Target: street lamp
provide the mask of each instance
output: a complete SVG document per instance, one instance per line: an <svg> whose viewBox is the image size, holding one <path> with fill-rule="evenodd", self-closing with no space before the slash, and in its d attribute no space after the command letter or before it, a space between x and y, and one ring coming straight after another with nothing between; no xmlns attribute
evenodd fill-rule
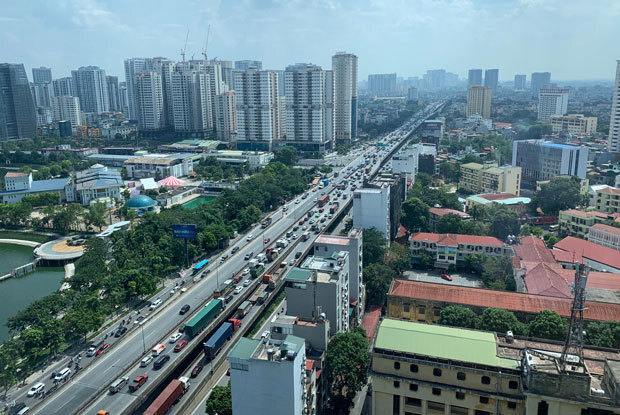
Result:
<svg viewBox="0 0 620 415"><path fill-rule="evenodd" d="M141 330L143 346L143 354L146 353L145 339L144 336L144 326L141 322L140 327L141 325Z"/></svg>

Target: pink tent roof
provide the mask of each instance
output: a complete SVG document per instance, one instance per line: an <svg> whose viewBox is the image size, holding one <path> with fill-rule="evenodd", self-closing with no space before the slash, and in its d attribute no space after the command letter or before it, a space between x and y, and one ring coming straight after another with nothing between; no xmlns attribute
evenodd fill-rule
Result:
<svg viewBox="0 0 620 415"><path fill-rule="evenodd" d="M164 186L178 186L182 184L184 182L173 176L168 177L158 181L158 184Z"/></svg>

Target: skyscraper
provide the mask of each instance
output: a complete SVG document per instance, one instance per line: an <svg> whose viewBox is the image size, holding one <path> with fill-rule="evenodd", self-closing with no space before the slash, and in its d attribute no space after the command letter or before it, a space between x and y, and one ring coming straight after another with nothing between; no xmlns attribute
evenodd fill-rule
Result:
<svg viewBox="0 0 620 415"><path fill-rule="evenodd" d="M64 96L62 95L76 96L75 91L74 93L73 78L71 77L65 77L57 79L52 81L54 93L54 96Z"/></svg>
<svg viewBox="0 0 620 415"><path fill-rule="evenodd" d="M227 91L217 96L217 124L216 128L218 141L231 141L237 129L236 118L236 104L234 91Z"/></svg>
<svg viewBox="0 0 620 415"><path fill-rule="evenodd" d="M371 94L380 95L388 95L393 94L396 90L396 72L391 74L374 74L368 75L368 88Z"/></svg>
<svg viewBox="0 0 620 415"><path fill-rule="evenodd" d="M484 86L492 89L496 89L498 85L498 76L499 70L497 69L487 69L485 71Z"/></svg>
<svg viewBox="0 0 620 415"><path fill-rule="evenodd" d="M514 78L514 90L517 91L521 91L525 90L526 82L526 75L524 74L516 74Z"/></svg>
<svg viewBox="0 0 620 415"><path fill-rule="evenodd" d="M33 97L36 106L41 107L51 108L51 98L54 96L53 85L51 82L42 82L38 83L31 83L31 93Z"/></svg>
<svg viewBox="0 0 620 415"><path fill-rule="evenodd" d="M104 70L96 66L90 66L86 67L81 67L77 70L72 71L73 83L76 94L80 100L80 105L83 112L103 113L109 111L109 98L106 80L106 75Z"/></svg>
<svg viewBox="0 0 620 415"><path fill-rule="evenodd" d="M234 62L234 66L235 70L245 71L246 70L252 68L259 70L262 70L262 61L256 60L239 60Z"/></svg>
<svg viewBox="0 0 620 415"><path fill-rule="evenodd" d="M70 121L72 127L76 127L81 125L81 114L79 100L77 97L69 96L58 96L52 98L53 121L61 121L65 120Z"/></svg>
<svg viewBox="0 0 620 415"><path fill-rule="evenodd" d="M539 90L544 87L551 83L551 72L535 72L531 74L531 90L534 95L538 95Z"/></svg>
<svg viewBox="0 0 620 415"><path fill-rule="evenodd" d="M286 121L286 142L302 151L315 152L333 148L334 134L334 86L333 71L324 70L318 65L301 63L288 66L285 71Z"/></svg>
<svg viewBox="0 0 620 415"><path fill-rule="evenodd" d="M444 87L446 82L446 71L443 69L437 69L435 70L427 70L427 72L424 76L424 78L427 82L428 89L440 89Z"/></svg>
<svg viewBox="0 0 620 415"><path fill-rule="evenodd" d="M608 147L609 151L619 153L620 151L620 60L617 60L616 76L613 94L608 141Z"/></svg>
<svg viewBox="0 0 620 415"><path fill-rule="evenodd" d="M482 85L482 80L483 82L482 75L482 69L470 69L468 73L468 85Z"/></svg>
<svg viewBox="0 0 620 415"><path fill-rule="evenodd" d="M151 58L131 58L125 60L124 64L125 68L125 78L127 89L128 99L129 119L137 121L139 116L137 104L137 90L136 79L138 74L142 72L153 70L153 63Z"/></svg>
<svg viewBox="0 0 620 415"><path fill-rule="evenodd" d="M358 59L356 55L343 52L338 52L332 58L332 67L334 78L334 95L335 139L348 142L356 136L357 128L357 67Z"/></svg>
<svg viewBox="0 0 620 415"><path fill-rule="evenodd" d="M106 82L108 91L109 111L121 111L119 100L119 93L118 76L106 76Z"/></svg>
<svg viewBox="0 0 620 415"><path fill-rule="evenodd" d="M193 136L203 138L211 136L214 126L214 121L212 117L212 104L209 74L204 71L185 62L177 64L172 74L172 96L174 125L175 131L192 133Z"/></svg>
<svg viewBox="0 0 620 415"><path fill-rule="evenodd" d="M466 112L467 117L477 114L486 119L490 119L491 98L492 90L487 87L479 85L470 85L468 88Z"/></svg>
<svg viewBox="0 0 620 415"><path fill-rule="evenodd" d="M218 60L219 64L220 63L222 75L222 81L226 86L228 90L231 90L233 87L232 73L233 69L233 63L232 61L222 60Z"/></svg>
<svg viewBox="0 0 620 415"><path fill-rule="evenodd" d="M162 83L161 76L159 73L151 71L138 73L135 79L136 91L136 103L139 109L138 129L145 131L157 131L163 129L165 125L164 105Z"/></svg>
<svg viewBox="0 0 620 415"><path fill-rule="evenodd" d="M552 115L563 115L567 113L568 100L569 96L569 89L549 88L540 88L538 96L538 120L545 123L549 122L549 117Z"/></svg>
<svg viewBox="0 0 620 415"><path fill-rule="evenodd" d="M46 67L40 67L38 68L32 68L33 80L34 83L51 83L52 81L52 76L51 69Z"/></svg>
<svg viewBox="0 0 620 415"><path fill-rule="evenodd" d="M120 82L119 85L119 101L120 109L123 113L126 118L130 117L129 116L129 104L127 86L126 82Z"/></svg>
<svg viewBox="0 0 620 415"><path fill-rule="evenodd" d="M30 90L27 76L23 64L18 64L0 63L0 140L33 138L36 133L36 126L37 120L33 98Z"/></svg>

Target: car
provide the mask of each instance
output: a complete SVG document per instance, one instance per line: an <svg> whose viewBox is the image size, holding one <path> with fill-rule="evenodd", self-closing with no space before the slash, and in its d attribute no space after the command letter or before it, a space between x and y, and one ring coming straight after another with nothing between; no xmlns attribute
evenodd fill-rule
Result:
<svg viewBox="0 0 620 415"><path fill-rule="evenodd" d="M448 281L452 281L453 279L450 275L446 274L442 274L441 277L443 279Z"/></svg>
<svg viewBox="0 0 620 415"><path fill-rule="evenodd" d="M191 373L190 377L194 378L198 376L198 375L203 369L203 365L199 364L197 364L193 369Z"/></svg>
<svg viewBox="0 0 620 415"><path fill-rule="evenodd" d="M230 376L230 368L228 368L226 374L226 376Z"/></svg>
<svg viewBox="0 0 620 415"><path fill-rule="evenodd" d="M132 384L129 385L129 390L134 391L138 390L148 379L148 374L145 373L138 376L134 379Z"/></svg>
<svg viewBox="0 0 620 415"><path fill-rule="evenodd" d="M282 208L283 212L285 212L289 209L287 208L289 207L285 206Z"/></svg>
<svg viewBox="0 0 620 415"><path fill-rule="evenodd" d="M296 240L298 237L298 235L296 234L294 234L290 237L294 240Z"/></svg>
<svg viewBox="0 0 620 415"><path fill-rule="evenodd" d="M124 334L126 333L127 329L126 327L122 326L120 327L119 327L115 333L114 337L118 338Z"/></svg>
<svg viewBox="0 0 620 415"><path fill-rule="evenodd" d="M296 261L295 259L291 259L289 262L289 266L293 266L294 265Z"/></svg>
<svg viewBox="0 0 620 415"><path fill-rule="evenodd" d="M100 346L96 353L97 356L101 355L103 353L111 346L110 343L104 343L104 344Z"/></svg>
<svg viewBox="0 0 620 415"><path fill-rule="evenodd" d="M243 283L243 287L246 287L250 285L251 283L252 282L248 279L249 280L245 280Z"/></svg>
<svg viewBox="0 0 620 415"><path fill-rule="evenodd" d="M297 251L295 255L295 259L297 259L301 257L302 253L301 251Z"/></svg>
<svg viewBox="0 0 620 415"><path fill-rule="evenodd" d="M293 229L293 231L296 231L300 228L298 226L294 226Z"/></svg>
<svg viewBox="0 0 620 415"><path fill-rule="evenodd" d="M189 311L191 307L187 304L186 304L182 306L179 312L180 315L183 315Z"/></svg>
<svg viewBox="0 0 620 415"><path fill-rule="evenodd" d="M159 370L166 362L170 360L170 355L164 355L154 362L153 367L155 370Z"/></svg>
<svg viewBox="0 0 620 415"><path fill-rule="evenodd" d="M299 204L301 202L298 198L295 202L295 204Z"/></svg>
<svg viewBox="0 0 620 415"><path fill-rule="evenodd" d="M242 275L248 275L250 272L249 268L245 268L244 270L243 268Z"/></svg>
<svg viewBox="0 0 620 415"><path fill-rule="evenodd" d="M32 397L39 394L44 391L45 387L45 384L41 382L39 382L37 383L31 387L27 394L28 397Z"/></svg>
<svg viewBox="0 0 620 415"><path fill-rule="evenodd" d="M305 224L302 228L302 231L306 231L308 228Z"/></svg>
<svg viewBox="0 0 620 415"><path fill-rule="evenodd" d="M314 219L310 219L308 223L311 225L315 223L315 220Z"/></svg>
<svg viewBox="0 0 620 415"><path fill-rule="evenodd" d="M138 324L142 322L142 319L143 321L145 317L143 316L138 316L136 320L135 319L134 324Z"/></svg>
<svg viewBox="0 0 620 415"><path fill-rule="evenodd" d="M326 217L322 217L320 220L321 223L323 223L328 219Z"/></svg>
<svg viewBox="0 0 620 415"><path fill-rule="evenodd" d="M70 377L71 371L69 368L63 368L63 369L59 371L56 375L54 379L54 382L57 382L64 381Z"/></svg>
<svg viewBox="0 0 620 415"><path fill-rule="evenodd" d="M324 212L324 208L320 208L319 211L319 213L323 213Z"/></svg>
<svg viewBox="0 0 620 415"><path fill-rule="evenodd" d="M313 188L312 192L316 192L317 190L317 188Z"/></svg>
<svg viewBox="0 0 620 415"><path fill-rule="evenodd" d="M188 340L185 339L176 344L174 348L174 352L179 352L188 344Z"/></svg>
<svg viewBox="0 0 620 415"><path fill-rule="evenodd" d="M159 298L158 298L151 303L150 308L152 310L156 308L157 306L161 304L162 300Z"/></svg>
<svg viewBox="0 0 620 415"><path fill-rule="evenodd" d="M236 246L232 248L231 253L233 253L233 254L239 251L240 247L238 246Z"/></svg>
<svg viewBox="0 0 620 415"><path fill-rule="evenodd" d="M251 241L254 237L254 236L253 234L249 234L246 239L247 241Z"/></svg>
<svg viewBox="0 0 620 415"><path fill-rule="evenodd" d="M174 343L178 341L183 335L180 333L175 333L169 337L169 343Z"/></svg>
<svg viewBox="0 0 620 415"><path fill-rule="evenodd" d="M304 193L302 196L302 199L306 199L308 195L306 194L308 193Z"/></svg>
<svg viewBox="0 0 620 415"><path fill-rule="evenodd" d="M242 292L243 289L244 288L243 287L239 287L239 286L234 289L233 294L236 295Z"/></svg>
<svg viewBox="0 0 620 415"><path fill-rule="evenodd" d="M229 255L227 254L225 254L221 256L220 261L223 262L227 259L228 259Z"/></svg>
<svg viewBox="0 0 620 415"><path fill-rule="evenodd" d="M270 336L270 331L268 330L264 331L263 332L261 335L261 339L263 343L266 343Z"/></svg>
<svg viewBox="0 0 620 415"><path fill-rule="evenodd" d="M268 237L266 237L263 242L264 244L268 244L270 242L270 238Z"/></svg>
<svg viewBox="0 0 620 415"><path fill-rule="evenodd" d="M148 364L152 361L154 357L150 354L146 356L141 360L140 367L144 367L148 366Z"/></svg>
<svg viewBox="0 0 620 415"><path fill-rule="evenodd" d="M244 255L244 260L248 260L252 258L253 256L253 252L248 252L250 253L246 253L245 257Z"/></svg>
<svg viewBox="0 0 620 415"><path fill-rule="evenodd" d="M86 355L87 357L91 357L95 355L96 351L96 349L95 347L91 347L87 350Z"/></svg>

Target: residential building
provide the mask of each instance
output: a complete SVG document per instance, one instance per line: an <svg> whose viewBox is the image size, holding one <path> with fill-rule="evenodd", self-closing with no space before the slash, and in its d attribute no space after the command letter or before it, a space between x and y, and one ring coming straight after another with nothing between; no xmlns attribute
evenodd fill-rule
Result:
<svg viewBox="0 0 620 415"><path fill-rule="evenodd" d="M502 334L383 318L373 342L371 354L372 414L432 414L479 415L502 414L506 415L529 414L547 415L554 414L572 415L601 413L620 414L620 397L617 392L620 385L620 364L614 351L602 352L584 348L583 359L574 360L564 371L560 362L562 348L556 344L542 341L531 342Z"/></svg>
<svg viewBox="0 0 620 415"><path fill-rule="evenodd" d="M234 68L235 70L244 71L251 68L258 70L262 70L262 61L256 60L239 60L234 62Z"/></svg>
<svg viewBox="0 0 620 415"><path fill-rule="evenodd" d="M120 190L124 185L120 172L116 169L102 166L104 165L94 164L88 169L83 171L77 172L75 183L76 200L80 202L85 206L89 206L93 202L99 199L112 199L121 200L121 194Z"/></svg>
<svg viewBox="0 0 620 415"><path fill-rule="evenodd" d="M551 83L551 72L535 72L531 74L531 90L533 95L538 96L539 90L550 85Z"/></svg>
<svg viewBox="0 0 620 415"><path fill-rule="evenodd" d="M52 83L52 75L51 68L44 67L40 67L38 68L32 68L33 80L34 84L45 83Z"/></svg>
<svg viewBox="0 0 620 415"><path fill-rule="evenodd" d="M37 119L35 109L35 104L31 93L27 76L23 64L18 64L0 63L0 141L15 139L23 139L34 138L36 134Z"/></svg>
<svg viewBox="0 0 620 415"><path fill-rule="evenodd" d="M205 71L183 62L176 65L171 76L173 123L175 131L187 134L192 137L197 138L204 138L211 137L215 126L214 121L212 107L213 101L211 95L212 92L210 75Z"/></svg>
<svg viewBox="0 0 620 415"><path fill-rule="evenodd" d="M153 70L152 58L132 58L124 60L125 72L125 78L127 90L129 117L130 120L139 121L138 95L136 79L137 79L137 75L143 72L148 72Z"/></svg>
<svg viewBox="0 0 620 415"><path fill-rule="evenodd" d="M447 74L444 69L436 69L434 70L427 70L427 71L423 78L426 82L427 87L432 90L436 90L444 88L446 85L446 78Z"/></svg>
<svg viewBox="0 0 620 415"><path fill-rule="evenodd" d="M484 86L493 90L497 88L498 84L498 78L499 70L497 69L486 69L485 72L484 82Z"/></svg>
<svg viewBox="0 0 620 415"><path fill-rule="evenodd" d="M273 142L278 141L280 137L278 91L278 74L272 71L262 71L251 68L244 71L234 71L233 76L236 103L237 121L237 148L241 150L260 150L271 151Z"/></svg>
<svg viewBox="0 0 620 415"><path fill-rule="evenodd" d="M482 73L482 69L470 69L468 72L468 86L471 85L482 85L483 81Z"/></svg>
<svg viewBox="0 0 620 415"><path fill-rule="evenodd" d="M158 72L139 72L132 83L135 85L134 98L137 110L136 115L138 122L138 128L142 131L158 131L164 129L166 124L164 100L164 95L162 87L162 78Z"/></svg>
<svg viewBox="0 0 620 415"><path fill-rule="evenodd" d="M187 176L189 172L194 171L194 163L200 159L200 155L184 153L178 154L149 154L142 156L130 156L124 160L123 166L126 168L128 176L136 179L152 177L159 178L164 178L169 176L180 177ZM97 155L100 157L104 155Z"/></svg>
<svg viewBox="0 0 620 415"><path fill-rule="evenodd" d="M129 102L127 84L126 82L120 82L119 85L119 102L120 108L126 118L129 118Z"/></svg>
<svg viewBox="0 0 620 415"><path fill-rule="evenodd" d="M620 227L611 226L606 224L594 224L590 229L587 237L589 241L603 246L617 250L620 250Z"/></svg>
<svg viewBox="0 0 620 415"><path fill-rule="evenodd" d="M217 115L216 119L217 123L216 129L218 141L232 141L235 137L237 129L237 119L236 110L235 91L227 91L217 96L216 106L217 104Z"/></svg>
<svg viewBox="0 0 620 415"><path fill-rule="evenodd" d="M390 223L390 186L385 185L380 188L363 188L355 190L353 196L353 226L356 228L369 229L374 227L388 240L391 234Z"/></svg>
<svg viewBox="0 0 620 415"><path fill-rule="evenodd" d="M594 211L584 211L573 209L559 211L558 223L559 227L558 233L563 236L574 236L582 239L586 239L592 227L597 224L605 224L610 223L617 218L613 216L602 212ZM620 219L620 213L616 216Z"/></svg>
<svg viewBox="0 0 620 415"><path fill-rule="evenodd" d="M52 154L69 153L73 154L81 159L86 159L89 155L98 154L98 149L94 147L90 148L79 148L73 149L70 144L62 144L49 148L41 148L40 151L42 155L47 157Z"/></svg>
<svg viewBox="0 0 620 415"><path fill-rule="evenodd" d="M454 209L445 208L437 207L432 207L429 209L430 213L430 223L432 232L436 232L436 224L439 219L444 216L450 214L459 216L462 220L466 221L471 219L471 216L465 212Z"/></svg>
<svg viewBox="0 0 620 415"><path fill-rule="evenodd" d="M78 97L69 96L65 95L66 96L56 96L52 98L53 121L60 121L65 120L70 121L72 127L74 128L82 125L80 103Z"/></svg>
<svg viewBox="0 0 620 415"><path fill-rule="evenodd" d="M222 85L219 92L222 93L233 89L233 79L232 75L233 69L233 61L221 60L217 59L221 67L222 78L221 80L224 85Z"/></svg>
<svg viewBox="0 0 620 415"><path fill-rule="evenodd" d="M349 143L351 139L357 136L357 88L358 56L344 52L337 52L332 58L332 68L334 80L334 132L335 140Z"/></svg>
<svg viewBox="0 0 620 415"><path fill-rule="evenodd" d="M394 154L391 161L391 165L392 173L397 174L403 174L410 180L414 179L418 171L418 167L419 155L415 149L410 149L406 148L401 152Z"/></svg>
<svg viewBox="0 0 620 415"><path fill-rule="evenodd" d="M119 99L119 84L117 76L111 76L107 75L106 78L107 89L108 91L109 111L118 112L122 110Z"/></svg>
<svg viewBox="0 0 620 415"><path fill-rule="evenodd" d="M370 93L376 95L380 96L385 95L393 95L396 91L396 73L392 73L390 74L374 74L368 75L368 89Z"/></svg>
<svg viewBox="0 0 620 415"><path fill-rule="evenodd" d="M514 78L514 90L517 91L524 91L526 87L526 75L524 74L516 74Z"/></svg>
<svg viewBox="0 0 620 415"><path fill-rule="evenodd" d="M408 101L415 102L417 103L419 99L418 88L414 87L409 87L407 93L407 97Z"/></svg>
<svg viewBox="0 0 620 415"><path fill-rule="evenodd" d="M52 81L54 96L62 96L66 95L71 96L76 96L76 95L73 83L73 77L64 77L62 78L56 79Z"/></svg>
<svg viewBox="0 0 620 415"><path fill-rule="evenodd" d="M387 173L380 173L370 182L364 180L363 188L368 188L381 189L389 187L389 208L388 212L389 228L389 232L387 237L389 241L393 241L398 233L400 226L400 219L402 212L402 202L406 199L407 183L406 176Z"/></svg>
<svg viewBox="0 0 620 415"><path fill-rule="evenodd" d="M309 412L304 412L307 397L304 393L306 384L306 356L304 339L289 334L278 348L267 342L241 337L233 347L227 357L230 364L230 378L232 405L233 414L241 414L301 415Z"/></svg>
<svg viewBox="0 0 620 415"><path fill-rule="evenodd" d="M70 121L58 121L58 128L60 137L65 138L65 137L69 137L73 135L73 129Z"/></svg>
<svg viewBox="0 0 620 415"><path fill-rule="evenodd" d="M466 114L468 117L476 114L480 115L483 119L489 119L491 111L491 98L492 90L486 86L476 85L471 85L468 87L467 98Z"/></svg>
<svg viewBox="0 0 620 415"><path fill-rule="evenodd" d="M557 261L571 267L577 262L584 264L592 270L620 274L620 256L616 250L588 241L568 236L554 245L554 249L551 251Z"/></svg>
<svg viewBox="0 0 620 415"><path fill-rule="evenodd" d="M563 115L567 113L568 105L569 89L550 88L540 88L538 95L538 120L544 123L548 123L550 120L550 116L555 115Z"/></svg>
<svg viewBox="0 0 620 415"><path fill-rule="evenodd" d="M455 266L462 263L467 255L474 254L484 254L492 256L504 256L512 253L512 248L495 237L454 234L440 234L434 233L418 232L411 235L409 239L409 247L412 252L413 262L421 263L425 255L429 257L432 264L437 268L447 268L451 265Z"/></svg>
<svg viewBox="0 0 620 415"><path fill-rule="evenodd" d="M58 193L62 202L73 201L72 194L66 190L72 178L66 178L32 181L32 173L9 172L4 175L4 191L0 192L0 202L8 204L14 204L20 202L24 196L51 192L52 193Z"/></svg>
<svg viewBox="0 0 620 415"><path fill-rule="evenodd" d="M443 138L445 123L445 119L437 119L427 120L423 121L421 128L422 130L422 142L425 143L433 144L438 148L440 140Z"/></svg>
<svg viewBox="0 0 620 415"><path fill-rule="evenodd" d="M548 180L560 175L576 176L583 179L586 179L586 169L588 157L588 147L556 143L533 139L534 140L520 140L513 143L512 165L521 167L522 171L522 187L526 188L535 189L536 182L542 180Z"/></svg>
<svg viewBox="0 0 620 415"><path fill-rule="evenodd" d="M96 66L87 66L72 71L73 84L75 94L79 97L81 110L84 112L90 112L99 114L104 113L109 111L109 96L106 79L106 74L104 70Z"/></svg>
<svg viewBox="0 0 620 415"><path fill-rule="evenodd" d="M620 60L617 60L616 75L612 99L612 103L608 141L608 150L611 152L620 152Z"/></svg>
<svg viewBox="0 0 620 415"><path fill-rule="evenodd" d="M33 98L36 106L50 108L51 106L51 100L54 95L52 83L34 83L30 85Z"/></svg>
<svg viewBox="0 0 620 415"><path fill-rule="evenodd" d="M582 114L570 114L566 115L552 115L548 118L551 125L552 133L557 134L562 133L572 135L590 135L596 133L597 127L597 117L586 117Z"/></svg>
<svg viewBox="0 0 620 415"><path fill-rule="evenodd" d="M325 257L311 256L307 257L299 268L294 268L288 272L285 278L284 286L287 302L286 314L290 316L296 316L307 319L315 319L323 315L329 321L331 334L349 331L349 295L348 291L349 283L349 255L347 251L339 251Z"/></svg>
<svg viewBox="0 0 620 415"><path fill-rule="evenodd" d="M518 197L520 195L521 177L521 168L508 165L498 167L498 163L486 162L485 164L473 163L469 163L461 165L461 176L459 186L469 191L476 193L498 193L496 192L510 193Z"/></svg>
<svg viewBox="0 0 620 415"><path fill-rule="evenodd" d="M334 147L334 80L333 71L321 69L319 66L311 64L295 64L287 67L284 74L285 79L286 113L286 144L294 147L301 151L311 152L324 151Z"/></svg>

